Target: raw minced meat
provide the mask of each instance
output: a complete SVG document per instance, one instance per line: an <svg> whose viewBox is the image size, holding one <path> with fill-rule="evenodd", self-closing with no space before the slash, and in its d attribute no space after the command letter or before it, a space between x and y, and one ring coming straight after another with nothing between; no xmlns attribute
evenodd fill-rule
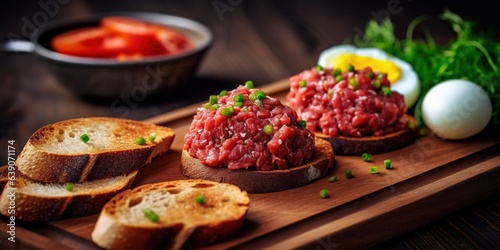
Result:
<svg viewBox="0 0 500 250"><path fill-rule="evenodd" d="M286 169L301 165L313 156L314 142L314 134L306 128L299 126L297 113L289 107L283 104L277 99L265 95L261 90L239 86L239 87L222 95L211 97L212 101L199 108L193 119L189 131L184 138L184 148L191 156L196 158L206 165L213 167L225 167L232 169L272 170L281 169Z"/></svg>
<svg viewBox="0 0 500 250"><path fill-rule="evenodd" d="M344 71L334 70L330 68L313 68L302 72L290 78L291 86L287 99L290 107L297 111L299 118L307 121L307 128L314 132L319 131L330 137L344 136L349 137L380 136L402 130L408 125L404 116L406 109L403 96L399 93L390 91L390 84L385 73L374 72L370 67L360 70Z"/></svg>

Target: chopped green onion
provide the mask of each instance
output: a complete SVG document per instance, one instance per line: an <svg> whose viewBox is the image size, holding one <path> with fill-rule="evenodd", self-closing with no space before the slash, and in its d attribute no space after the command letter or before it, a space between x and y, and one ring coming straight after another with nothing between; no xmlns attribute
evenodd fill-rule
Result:
<svg viewBox="0 0 500 250"><path fill-rule="evenodd" d="M298 120L297 123L299 127L304 128L306 127L307 123L305 120Z"/></svg>
<svg viewBox="0 0 500 250"><path fill-rule="evenodd" d="M332 176L328 178L328 182L331 183L338 181L338 177L336 176Z"/></svg>
<svg viewBox="0 0 500 250"><path fill-rule="evenodd" d="M205 201L205 197L203 195L199 195L195 197L195 202L198 204L203 204Z"/></svg>
<svg viewBox="0 0 500 250"><path fill-rule="evenodd" d="M149 138L149 139L152 143L156 138L156 133L150 133Z"/></svg>
<svg viewBox="0 0 500 250"><path fill-rule="evenodd" d="M343 71L339 68L336 68L332 73L334 77L341 76L342 72Z"/></svg>
<svg viewBox="0 0 500 250"><path fill-rule="evenodd" d="M243 94L238 94L234 97L234 101L238 102L242 102L246 99L245 98Z"/></svg>
<svg viewBox="0 0 500 250"><path fill-rule="evenodd" d="M254 84L253 81L246 81L245 83L245 87L249 89L250 89L254 88Z"/></svg>
<svg viewBox="0 0 500 250"><path fill-rule="evenodd" d="M86 134L82 134L80 137L81 140L85 143L87 143L90 139L90 137Z"/></svg>
<svg viewBox="0 0 500 250"><path fill-rule="evenodd" d="M264 92L265 91L260 90L254 93L256 98L256 99L261 100L265 99L266 95Z"/></svg>
<svg viewBox="0 0 500 250"><path fill-rule="evenodd" d="M343 80L343 79L342 75L337 75L339 76L336 76L335 80L337 83Z"/></svg>
<svg viewBox="0 0 500 250"><path fill-rule="evenodd" d="M392 93L390 87L384 86L382 88L383 95L386 96L392 95L390 94Z"/></svg>
<svg viewBox="0 0 500 250"><path fill-rule="evenodd" d="M227 106L229 107L222 108L220 112L221 112L221 115L225 116L229 116L233 114L234 113L234 109L233 106Z"/></svg>
<svg viewBox="0 0 500 250"><path fill-rule="evenodd" d="M321 189L319 193L321 198L325 199L329 197L329 191L326 189Z"/></svg>
<svg viewBox="0 0 500 250"><path fill-rule="evenodd" d="M367 72L366 75L368 78L372 79L373 77L373 73L371 72Z"/></svg>
<svg viewBox="0 0 500 250"><path fill-rule="evenodd" d="M265 94L262 90L257 90L259 91L253 92L253 93L249 95L249 99L252 101L261 100L265 99L266 95Z"/></svg>
<svg viewBox="0 0 500 250"><path fill-rule="evenodd" d="M349 86L352 86L350 87L355 88L359 85L356 79L354 78L350 78L349 81Z"/></svg>
<svg viewBox="0 0 500 250"><path fill-rule="evenodd" d="M213 104L212 105L217 103L218 99L217 100L217 95L210 95L209 98L209 104Z"/></svg>
<svg viewBox="0 0 500 250"><path fill-rule="evenodd" d="M372 160L372 155L369 153L363 153L362 156L363 161L368 162Z"/></svg>
<svg viewBox="0 0 500 250"><path fill-rule="evenodd" d="M221 97L226 95L228 91L226 90L221 90L221 92L219 94L220 98Z"/></svg>
<svg viewBox="0 0 500 250"><path fill-rule="evenodd" d="M381 85L381 84L380 80L377 79L373 81L372 84L375 89L379 89Z"/></svg>
<svg viewBox="0 0 500 250"><path fill-rule="evenodd" d="M270 124L266 124L268 125L264 126L263 130L265 134L269 135L273 133L274 129L272 125Z"/></svg>
<svg viewBox="0 0 500 250"><path fill-rule="evenodd" d="M381 79L385 77L386 77L387 74L385 73L381 73L377 75L377 79Z"/></svg>
<svg viewBox="0 0 500 250"><path fill-rule="evenodd" d="M241 107L243 106L243 102L236 101L234 104L234 106Z"/></svg>
<svg viewBox="0 0 500 250"><path fill-rule="evenodd" d="M307 86L307 84L306 80L301 80L299 83L299 87L301 87L302 88Z"/></svg>
<svg viewBox="0 0 500 250"><path fill-rule="evenodd" d="M350 64L348 64L347 67L347 71L349 72L353 72L354 70L354 66Z"/></svg>
<svg viewBox="0 0 500 250"><path fill-rule="evenodd" d="M146 143L146 141L144 137L138 137L136 138L136 142L138 145L142 145Z"/></svg>
<svg viewBox="0 0 500 250"><path fill-rule="evenodd" d="M316 71L322 71L323 69L323 67L322 66L318 64L317 66L316 64Z"/></svg>
<svg viewBox="0 0 500 250"><path fill-rule="evenodd" d="M353 177L352 171L350 170L345 170L345 174L346 178L348 178L349 179Z"/></svg>
<svg viewBox="0 0 500 250"><path fill-rule="evenodd" d="M214 104L206 103L204 107L206 108L204 109L212 110L216 110L218 108L218 104Z"/></svg>
<svg viewBox="0 0 500 250"><path fill-rule="evenodd" d="M384 161L384 165L385 169L391 169L392 167L392 161L389 159L385 159Z"/></svg>
<svg viewBox="0 0 500 250"><path fill-rule="evenodd" d="M65 185L65 189L70 192L73 192L74 187L73 183L69 182L66 182Z"/></svg>
<svg viewBox="0 0 500 250"><path fill-rule="evenodd" d="M146 218L147 218L152 222L158 222L159 220L159 216L152 210L148 208L143 211Z"/></svg>
<svg viewBox="0 0 500 250"><path fill-rule="evenodd" d="M380 171L379 170L377 166L373 166L369 167L369 173L372 174L376 174Z"/></svg>

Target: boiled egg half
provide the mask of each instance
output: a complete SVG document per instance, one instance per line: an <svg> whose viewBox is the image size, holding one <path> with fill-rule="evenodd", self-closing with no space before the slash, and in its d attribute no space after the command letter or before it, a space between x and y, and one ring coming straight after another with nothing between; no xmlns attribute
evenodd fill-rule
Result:
<svg viewBox="0 0 500 250"><path fill-rule="evenodd" d="M400 59L390 55L380 49L374 48L360 48L350 45L338 45L330 48L322 52L319 57L318 64L324 67L331 67L338 68L345 70L349 64L358 69L363 69L367 67L371 67L373 71L387 73L388 80L391 82L391 89L403 95L405 100L406 107L409 108L413 106L419 98L420 92L420 84L418 76L410 64Z"/></svg>

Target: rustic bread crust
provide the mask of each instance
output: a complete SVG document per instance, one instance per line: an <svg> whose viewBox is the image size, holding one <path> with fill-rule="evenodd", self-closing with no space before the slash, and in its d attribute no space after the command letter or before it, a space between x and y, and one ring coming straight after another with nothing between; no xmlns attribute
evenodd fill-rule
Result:
<svg viewBox="0 0 500 250"><path fill-rule="evenodd" d="M250 201L246 192L233 185L202 180L177 180L143 185L119 194L109 201L102 210L92 234L92 240L101 247L108 249L179 249L189 247L198 247L223 240L237 232L243 225ZM143 214L143 209L153 207L159 218L159 222L151 222ZM195 197L201 194L206 199L202 205L195 202ZM156 199L148 199L148 197L156 197Z"/></svg>
<svg viewBox="0 0 500 250"><path fill-rule="evenodd" d="M225 168L214 168L201 163L198 159L191 157L187 151L183 150L181 158L181 172L187 177L234 184L246 191L250 193L261 193L281 191L306 185L314 180L325 176L328 172L335 162L333 149L327 141L316 138L315 143L314 155L312 160L299 166L284 170L263 171L247 170L233 170Z"/></svg>
<svg viewBox="0 0 500 250"><path fill-rule="evenodd" d="M323 133L317 132L315 133L316 137L326 140L332 145L337 155L361 155L364 153L378 154L393 151L407 146L413 143L418 136L416 129L405 128L406 129L393 133L382 136L370 136L357 138L353 137L337 136L339 137L329 137ZM411 122L416 123L414 118L408 115L404 116Z"/></svg>
<svg viewBox="0 0 500 250"><path fill-rule="evenodd" d="M140 168L150 162L153 158L169 149L173 141L175 135L173 130L166 127L130 120L105 117L93 117L89 118L80 118L63 121L45 126L36 131L29 139L16 161L16 165L20 171L31 179L48 183L83 182L108 178L128 174ZM72 153L65 153L57 152L50 147L58 144L58 140L73 140L68 147L75 147ZM94 133L100 132L103 137L109 138L109 146L92 145ZM82 150L80 145L74 145L84 143L79 139L80 135L72 131L83 131L90 135L89 147ZM136 145L135 140L139 135L147 138L153 131L156 135L156 139L152 142L148 141L143 145ZM102 126L109 128L103 131Z"/></svg>
<svg viewBox="0 0 500 250"><path fill-rule="evenodd" d="M14 215L18 220L35 222L38 221L51 221L99 213L106 202L119 193L130 188L137 173L137 170L126 176L110 178L109 180L99 180L82 184L74 184L74 192L66 191L64 184L48 184L38 183L30 179L18 172L16 173L15 186L6 185L0 197L0 213L6 216ZM10 199L9 195L15 193L15 214L9 213ZM88 190L80 192L78 191L81 187L78 185L91 186L95 185L95 188L87 188ZM27 185L39 185L36 191L32 189L28 191ZM109 184L99 184L104 181Z"/></svg>

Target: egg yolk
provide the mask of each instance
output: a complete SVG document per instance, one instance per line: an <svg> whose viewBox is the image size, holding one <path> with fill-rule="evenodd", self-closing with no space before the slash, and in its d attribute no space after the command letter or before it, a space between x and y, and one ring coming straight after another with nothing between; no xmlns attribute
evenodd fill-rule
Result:
<svg viewBox="0 0 500 250"><path fill-rule="evenodd" d="M395 83L400 78L402 73L400 68L396 64L390 60L384 59L378 59L371 57L359 55L348 53L336 56L333 60L333 64L337 67L345 70L350 63L355 68L359 69L363 69L367 67L371 67L373 71L383 72L387 73L387 77L391 84Z"/></svg>

